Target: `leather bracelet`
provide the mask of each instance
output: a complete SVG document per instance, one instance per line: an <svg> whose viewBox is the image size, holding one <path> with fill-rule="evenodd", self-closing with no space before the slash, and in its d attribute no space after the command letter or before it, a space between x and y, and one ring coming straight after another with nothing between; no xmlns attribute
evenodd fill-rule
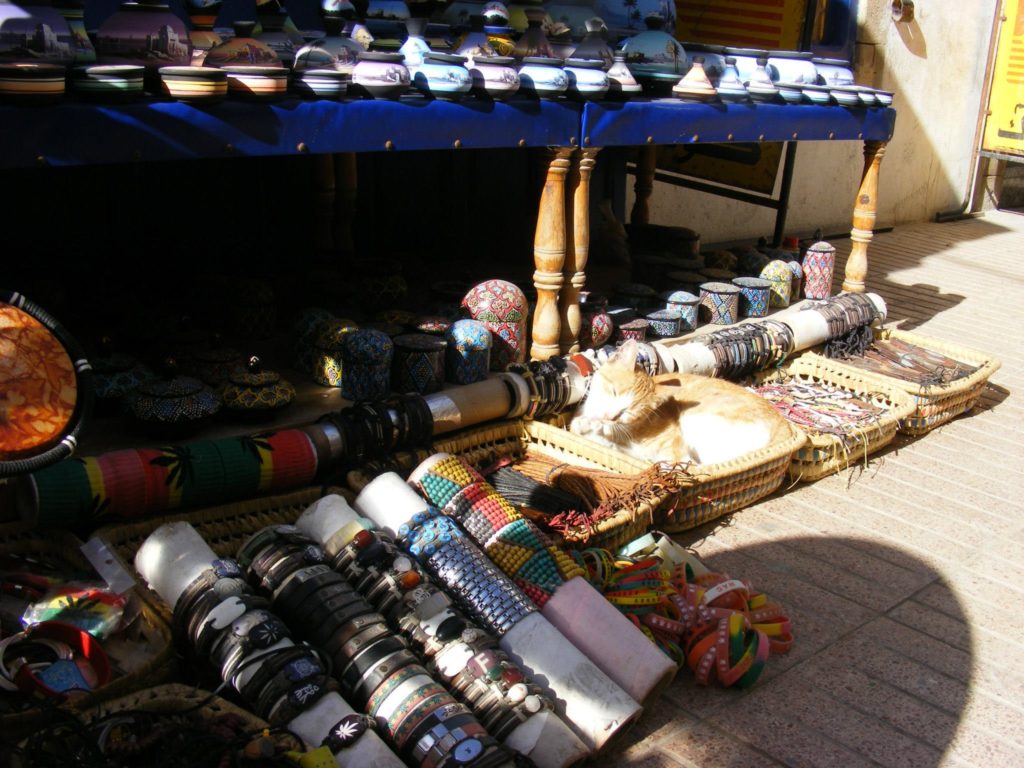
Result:
<svg viewBox="0 0 1024 768"><path fill-rule="evenodd" d="M322 675L315 679L297 683L286 692L268 712L266 718L268 722L274 725L287 725L312 705L330 690L326 675Z"/></svg>
<svg viewBox="0 0 1024 768"><path fill-rule="evenodd" d="M231 597L221 600L212 589L199 604L194 611L189 633L194 650L199 657L204 659L209 658L210 650L221 632L227 629L235 621L249 610L248 603L243 597Z"/></svg>
<svg viewBox="0 0 1024 768"><path fill-rule="evenodd" d="M247 589L241 570L233 560L215 560L209 569L205 570L185 587L175 603L172 613L172 633L179 644L185 644L188 635L187 630L188 620L197 601L209 591L218 589L217 585L221 584L219 590L224 598L234 594L240 594Z"/></svg>
<svg viewBox="0 0 1024 768"><path fill-rule="evenodd" d="M297 541L297 536L301 543L305 543L309 540L298 528L292 525L274 525L264 527L253 534L240 546L237 552L236 559L244 571L252 573L252 563L265 549L273 544L283 544Z"/></svg>
<svg viewBox="0 0 1024 768"><path fill-rule="evenodd" d="M351 695L353 701L365 706L370 699L384 683L396 670L411 666L423 669L414 653L408 647L390 654L382 659L365 673L355 686Z"/></svg>
<svg viewBox="0 0 1024 768"><path fill-rule="evenodd" d="M361 531L366 529L360 520L354 520L347 523L333 533L326 543L323 544L323 548L334 568L337 556L344 548L350 544L355 535Z"/></svg>
<svg viewBox="0 0 1024 768"><path fill-rule="evenodd" d="M354 656L348 656L341 654L342 658L348 658L349 660L338 676L344 692L349 695L356 687L365 674L393 652L406 649L404 641L398 637L392 635L388 636L382 636L365 646Z"/></svg>
<svg viewBox="0 0 1024 768"><path fill-rule="evenodd" d="M96 681L92 684L85 681L73 660L59 658L45 669L39 670L33 664L13 662L4 666L17 688L26 693L59 699L66 698L72 690L93 690L107 684L112 676L110 660L100 643L88 633L75 626L57 621L44 621L26 628L17 642L55 641L69 647L73 656L84 658L91 666ZM4 651L15 643L3 645ZM59 683L68 687L55 687ZM78 687L80 683L87 687L83 688Z"/></svg>
<svg viewBox="0 0 1024 768"><path fill-rule="evenodd" d="M282 653L280 658L276 657L265 663L257 672L261 672L266 667L271 667L262 686L256 692L255 705L256 713L270 721L281 722L271 716L284 697L292 696L295 691L308 684L313 684L318 692L322 693L327 681L327 676L314 651L308 646L296 646L299 652L293 655ZM293 697L297 705L301 703L309 697L300 693Z"/></svg>
<svg viewBox="0 0 1024 768"><path fill-rule="evenodd" d="M323 672L323 668L315 653L308 645L294 645L264 656L263 660L253 673L238 690L243 697L255 705L272 682L276 682L278 688L312 677Z"/></svg>
<svg viewBox="0 0 1024 768"><path fill-rule="evenodd" d="M375 625L385 626L384 619L374 612L360 595L356 600L327 614L320 625L307 634L308 636L330 653L331 657L344 661L343 649L348 641L355 635L365 630L368 626Z"/></svg>
<svg viewBox="0 0 1024 768"><path fill-rule="evenodd" d="M286 607L293 609L293 613L300 613L300 607L306 599L326 586L345 582L325 563L318 563L295 571L283 582L272 598L275 608L283 612Z"/></svg>
<svg viewBox="0 0 1024 768"><path fill-rule="evenodd" d="M278 617L262 607L248 612L231 624L231 628L221 633L211 649L211 659L220 670L222 680L232 679L237 666L253 652L267 649L289 636L288 629Z"/></svg>
<svg viewBox="0 0 1024 768"><path fill-rule="evenodd" d="M205 654L203 660L218 666L222 665L222 660L227 652L225 643L232 643L238 638L234 637L236 628L241 626L238 622L250 621L255 617L245 618L248 614L258 612L266 612L269 608L269 601L259 596L247 593L235 598L244 605L244 612L232 621L228 626L206 639L205 644Z"/></svg>
<svg viewBox="0 0 1024 768"><path fill-rule="evenodd" d="M267 567L259 579L259 586L266 591L273 593L277 591L284 581L296 571L310 565L325 563L325 555L317 545L309 544L301 548L289 548L281 552L280 556L269 558Z"/></svg>
<svg viewBox="0 0 1024 768"><path fill-rule="evenodd" d="M309 635L315 634L326 637L330 634L327 630L320 630L334 614L364 602L366 601L343 581L336 584L330 584L313 593L299 606L290 606L282 610L289 622L300 634Z"/></svg>
<svg viewBox="0 0 1024 768"><path fill-rule="evenodd" d="M337 756L346 749L354 745L364 733L372 728L374 724L372 719L362 714L354 713L345 716L332 726L320 744L330 750L333 755Z"/></svg>

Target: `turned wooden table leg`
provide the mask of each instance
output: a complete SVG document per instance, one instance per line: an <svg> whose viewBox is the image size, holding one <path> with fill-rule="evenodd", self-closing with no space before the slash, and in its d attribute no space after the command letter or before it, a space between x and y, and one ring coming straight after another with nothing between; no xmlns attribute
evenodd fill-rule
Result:
<svg viewBox="0 0 1024 768"><path fill-rule="evenodd" d="M590 234L589 219L590 180L599 149L585 149L574 154L568 180L568 196L572 201L571 211L567 211L566 257L563 271L564 283L559 301L561 329L560 348L562 354L580 352L579 340L582 324L579 296L586 282L585 270L589 253Z"/></svg>
<svg viewBox="0 0 1024 768"><path fill-rule="evenodd" d="M534 256L535 264L534 283L537 293L537 300L533 322L530 354L532 359L545 360L559 353L560 325L558 298L563 279L562 270L566 254L565 181L574 148L554 148L549 151L545 181L540 201L534 241Z"/></svg>
<svg viewBox="0 0 1024 768"><path fill-rule="evenodd" d="M634 224L649 224L649 207L648 202L653 190L654 178L656 166L656 147L652 145L646 145L638 148L638 153L636 165L635 198L630 215L630 222Z"/></svg>
<svg viewBox="0 0 1024 768"><path fill-rule="evenodd" d="M338 153L333 155L335 196L334 239L335 248L343 253L349 254L354 251L354 243L352 233L352 225L355 215L355 205L357 194L357 166L355 153Z"/></svg>
<svg viewBox="0 0 1024 768"><path fill-rule="evenodd" d="M878 178L880 164L885 152L886 141L864 141L864 168L860 185L855 203L851 233L852 249L846 264L842 290L848 292L864 292L868 268L868 246L872 239L876 218Z"/></svg>

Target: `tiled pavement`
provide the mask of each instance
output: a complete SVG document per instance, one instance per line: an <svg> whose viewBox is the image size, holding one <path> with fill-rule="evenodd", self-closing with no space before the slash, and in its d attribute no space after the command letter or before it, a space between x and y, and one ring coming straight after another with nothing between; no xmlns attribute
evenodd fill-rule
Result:
<svg viewBox="0 0 1024 768"><path fill-rule="evenodd" d="M1019 393L1024 381L1024 216L999 211L980 218L951 223L907 225L876 236L871 246L868 288L886 298L890 325L994 353L1003 362L976 410L921 438L899 439L865 467L790 488L716 523L678 537L715 569L748 580L785 606L798 640L789 656L772 656L760 681L748 692L698 687L686 670L626 737L620 750L596 760L601 765L637 768L774 766L1024 766L1024 450L1024 402ZM850 242L835 243L845 256Z"/></svg>

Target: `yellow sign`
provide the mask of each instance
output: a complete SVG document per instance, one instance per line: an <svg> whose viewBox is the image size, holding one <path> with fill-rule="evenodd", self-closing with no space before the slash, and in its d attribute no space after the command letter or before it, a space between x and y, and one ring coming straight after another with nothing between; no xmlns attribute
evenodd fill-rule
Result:
<svg viewBox="0 0 1024 768"><path fill-rule="evenodd" d="M807 0L676 0L676 37L683 42L710 43L768 49L798 49L807 9Z"/></svg>
<svg viewBox="0 0 1024 768"><path fill-rule="evenodd" d="M1003 14L1006 20L1002 23L992 78L992 83L982 149L996 152L1024 155L1024 0L1005 0Z"/></svg>

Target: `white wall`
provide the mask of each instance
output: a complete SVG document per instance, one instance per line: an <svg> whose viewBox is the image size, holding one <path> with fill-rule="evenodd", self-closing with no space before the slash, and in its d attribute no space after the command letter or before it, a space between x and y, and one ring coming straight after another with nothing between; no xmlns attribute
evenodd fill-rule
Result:
<svg viewBox="0 0 1024 768"><path fill-rule="evenodd" d="M860 0L858 14L857 82L895 91L896 129L882 162L878 200L878 227L931 219L937 212L960 208L972 170L972 149L979 110L992 20L998 0L917 0L915 21L899 25L891 20L891 0ZM786 231L804 236L819 228L828 233L848 232L862 165L862 147L859 142L809 142L799 145ZM771 235L774 227L774 211L656 183L651 202L651 223L688 225L701 233L704 244ZM626 210L628 214L633 200L630 187Z"/></svg>

